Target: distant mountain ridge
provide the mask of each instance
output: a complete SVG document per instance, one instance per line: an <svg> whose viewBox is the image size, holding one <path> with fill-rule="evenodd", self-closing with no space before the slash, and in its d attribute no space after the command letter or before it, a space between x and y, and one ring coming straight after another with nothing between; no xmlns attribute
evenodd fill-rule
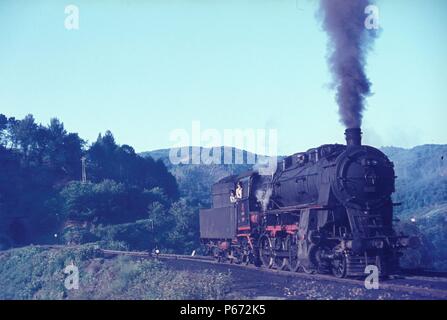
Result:
<svg viewBox="0 0 447 320"><path fill-rule="evenodd" d="M406 213L426 207L429 207L447 202L447 145L440 145L426 144L407 149L392 147L385 147L381 149L394 163L396 175L396 186L395 201L402 202L402 206L395 209L399 213Z"/></svg>
<svg viewBox="0 0 447 320"><path fill-rule="evenodd" d="M225 152L232 154L233 164L192 164L191 156L193 152L202 152L205 154L210 154L212 148L194 147L187 147L189 151L189 159L184 159L188 164L182 163L175 165L170 161L169 156L171 149L162 149L140 153L143 156L150 156L156 160L161 159L168 169L175 177L179 186L179 189L182 195L195 199L206 206L210 206L210 192L212 184L225 177L230 175L237 174L253 169L253 162L264 157L250 152L232 147L226 147L220 146L221 159L221 163L224 163L224 156ZM236 154L240 155L240 164L235 164Z"/></svg>
<svg viewBox="0 0 447 320"><path fill-rule="evenodd" d="M396 147L385 147L379 148L394 162L397 178L395 200L403 203L401 207L397 208L396 212L404 212L447 202L447 144L443 145L426 144L407 149ZM169 159L170 149L162 149L141 153L142 156L150 156L156 160L161 159L177 179L181 192L188 194L197 189L194 185L199 185L203 195L208 195L212 184L226 176L243 172L253 168L253 163L247 163L247 157L258 159L258 155L242 150L230 147L220 147L222 157L225 152L239 152L243 154L244 164L215 165L197 164L185 164L173 165ZM189 147L189 152L209 152L210 148L194 147Z"/></svg>
<svg viewBox="0 0 447 320"><path fill-rule="evenodd" d="M217 147L213 147L209 148L196 146L186 146L184 147L174 148L178 150L174 150L173 148L162 149L158 149L153 151L143 152L139 154L144 157L149 155L155 160L161 159L165 164L168 168L173 166L173 165L169 158L170 156L171 150L177 151L179 159L180 161L180 149L188 149L187 155L185 155L181 158L182 162L188 162L188 164L193 164L192 162L193 154L203 154L212 156L215 149L219 149L220 153L220 161L223 165L225 158L224 153L231 154L231 164L251 164L257 160L266 156L256 154L251 152L233 147L227 147L223 146ZM236 163L236 159L240 160Z"/></svg>

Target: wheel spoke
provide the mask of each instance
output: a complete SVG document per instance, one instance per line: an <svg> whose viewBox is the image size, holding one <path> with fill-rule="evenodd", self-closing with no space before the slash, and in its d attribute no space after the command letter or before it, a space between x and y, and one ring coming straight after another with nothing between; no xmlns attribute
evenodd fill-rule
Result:
<svg viewBox="0 0 447 320"><path fill-rule="evenodd" d="M298 250L295 236L288 236L287 240L286 241L286 250L288 253L288 257L287 262L289 270L293 272L297 272L298 271L300 266L299 264L298 255L297 257Z"/></svg>
<svg viewBox="0 0 447 320"><path fill-rule="evenodd" d="M273 264L272 252L273 248L272 248L270 239L268 238L269 237L265 235L261 237L260 242L260 256L262 264L267 268L271 268Z"/></svg>
<svg viewBox="0 0 447 320"><path fill-rule="evenodd" d="M347 268L346 257L344 254L340 254L332 263L332 271L335 277L342 278L346 277L347 272Z"/></svg>
<svg viewBox="0 0 447 320"><path fill-rule="evenodd" d="M284 270L288 268L288 258L280 256L278 257L275 252L275 263L276 269L280 270ZM276 247L277 251L284 253L287 252L287 247L286 240L282 238L277 238L277 240Z"/></svg>

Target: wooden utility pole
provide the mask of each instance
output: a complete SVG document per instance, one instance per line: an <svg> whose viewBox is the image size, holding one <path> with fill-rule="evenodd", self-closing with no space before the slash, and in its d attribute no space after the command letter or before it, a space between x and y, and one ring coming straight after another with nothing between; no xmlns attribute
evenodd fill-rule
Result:
<svg viewBox="0 0 447 320"><path fill-rule="evenodd" d="M86 165L86 157L82 157L81 159L82 165L82 176L81 181L82 183L86 183L87 182Z"/></svg>

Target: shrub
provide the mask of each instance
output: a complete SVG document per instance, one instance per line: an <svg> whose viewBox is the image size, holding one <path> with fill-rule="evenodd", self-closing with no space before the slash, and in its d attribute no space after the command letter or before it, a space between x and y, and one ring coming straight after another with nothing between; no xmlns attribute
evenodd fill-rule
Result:
<svg viewBox="0 0 447 320"><path fill-rule="evenodd" d="M0 275L0 299L222 299L226 298L231 289L231 275L212 271L178 271L167 268L165 264L156 260L139 260L124 256L106 259L102 255L98 248L98 243L74 248L54 249L49 250L35 247L29 247L7 251L0 254ZM63 271L66 266L72 263L78 267L80 277L78 290L68 290L64 287L65 275ZM108 244L120 246L122 244L112 242Z"/></svg>

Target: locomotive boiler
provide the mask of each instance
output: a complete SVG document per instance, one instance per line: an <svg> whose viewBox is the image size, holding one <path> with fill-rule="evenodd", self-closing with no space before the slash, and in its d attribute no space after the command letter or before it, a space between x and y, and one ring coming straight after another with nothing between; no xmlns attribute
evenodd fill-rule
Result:
<svg viewBox="0 0 447 320"><path fill-rule="evenodd" d="M286 157L278 165L276 172L270 176L264 176L252 171L222 179L212 187L213 207L200 210L200 235L207 252L218 260L246 264L253 263L258 266L311 273L333 273L336 277L363 276L367 265L376 265L383 277L398 271L398 262L402 249L410 245L411 239L403 235L397 235L393 228L393 204L391 196L394 191L395 176L393 163L379 149L361 144L361 128L350 128L345 131L346 145L328 144ZM236 201L229 196L238 184L242 187L242 196Z"/></svg>

